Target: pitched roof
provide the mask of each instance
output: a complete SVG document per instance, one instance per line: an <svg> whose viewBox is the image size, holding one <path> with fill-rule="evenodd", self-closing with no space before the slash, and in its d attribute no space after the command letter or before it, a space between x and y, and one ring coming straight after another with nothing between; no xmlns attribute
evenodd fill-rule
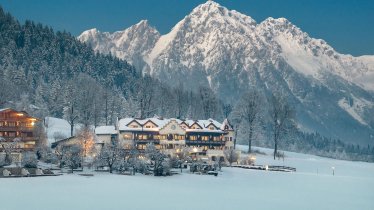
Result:
<svg viewBox="0 0 374 210"><path fill-rule="evenodd" d="M99 126L95 128L95 134L100 135L111 134L115 134L116 132L115 126Z"/></svg>
<svg viewBox="0 0 374 210"><path fill-rule="evenodd" d="M233 130L233 129L227 118L223 121L223 122L220 128L222 130ZM225 129L227 125L228 129Z"/></svg>
<svg viewBox="0 0 374 210"><path fill-rule="evenodd" d="M172 118L158 118L154 117L154 118L139 119L133 118L124 118L120 120L119 119L118 127L120 131L158 131L162 128L172 120L175 120L180 124L184 123L190 127L194 124L196 124L200 127L201 127L200 131L210 130L206 128L211 124L215 126L217 130L219 130L222 124L212 119L204 120L183 120ZM144 126L147 122L151 122L157 126L156 128L146 128L142 127L138 128L131 128L127 126L133 121L137 122L140 126Z"/></svg>

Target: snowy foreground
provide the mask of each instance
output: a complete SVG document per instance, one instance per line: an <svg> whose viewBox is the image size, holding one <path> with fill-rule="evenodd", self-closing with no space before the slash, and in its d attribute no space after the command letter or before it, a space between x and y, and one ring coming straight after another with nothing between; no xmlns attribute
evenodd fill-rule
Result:
<svg viewBox="0 0 374 210"><path fill-rule="evenodd" d="M122 209L136 210L165 209L175 210L180 209L232 210L239 209L289 209L302 210L309 209L370 210L374 209L374 164L369 163L342 161L294 153L286 153L285 165L298 168L296 173L288 173L250 170L235 168L223 168L222 172L218 177L185 173L168 177L111 175L106 173L98 173L91 177L85 177L75 174L56 177L16 178L0 179L0 209L9 210L27 209L32 210L77 209L81 210ZM257 155L256 164L273 164L282 165L284 161L273 161L270 156L271 150L261 149L270 155ZM332 176L331 166L335 166L335 176Z"/></svg>

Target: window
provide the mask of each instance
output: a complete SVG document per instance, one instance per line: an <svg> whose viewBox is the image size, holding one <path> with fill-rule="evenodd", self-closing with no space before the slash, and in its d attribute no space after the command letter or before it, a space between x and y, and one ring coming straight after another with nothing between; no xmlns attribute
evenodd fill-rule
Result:
<svg viewBox="0 0 374 210"><path fill-rule="evenodd" d="M134 128L138 128L138 126L136 125L132 125L129 127Z"/></svg>
<svg viewBox="0 0 374 210"><path fill-rule="evenodd" d="M210 130L214 130L215 129L214 126L210 126L209 128Z"/></svg>
<svg viewBox="0 0 374 210"><path fill-rule="evenodd" d="M16 132L10 132L8 133L9 137L16 137Z"/></svg>
<svg viewBox="0 0 374 210"><path fill-rule="evenodd" d="M123 139L127 140L131 140L132 138L132 134L130 133L127 133L123 134Z"/></svg>
<svg viewBox="0 0 374 210"><path fill-rule="evenodd" d="M208 146L203 146L202 149L203 147L203 151L204 151L208 150Z"/></svg>
<svg viewBox="0 0 374 210"><path fill-rule="evenodd" d="M153 128L150 126L146 126L146 128Z"/></svg>
<svg viewBox="0 0 374 210"><path fill-rule="evenodd" d="M141 150L145 150L146 149L146 145L142 144L138 144L137 147L137 148Z"/></svg>
<svg viewBox="0 0 374 210"><path fill-rule="evenodd" d="M174 136L174 140L183 140L184 138L184 136L183 135L179 135L175 134Z"/></svg>
<svg viewBox="0 0 374 210"><path fill-rule="evenodd" d="M213 139L213 141L219 141L220 139L220 137L218 136L214 136Z"/></svg>
<svg viewBox="0 0 374 210"><path fill-rule="evenodd" d="M201 139L204 141L208 141L209 139L209 137L207 136L201 136Z"/></svg>
<svg viewBox="0 0 374 210"><path fill-rule="evenodd" d="M190 140L194 141L197 140L197 136L190 136Z"/></svg>
<svg viewBox="0 0 374 210"><path fill-rule="evenodd" d="M148 136L146 135L138 135L138 139L141 140L147 140L148 138Z"/></svg>
<svg viewBox="0 0 374 210"><path fill-rule="evenodd" d="M2 137L4 135L3 132L0 132L0 137Z"/></svg>
<svg viewBox="0 0 374 210"><path fill-rule="evenodd" d="M3 127L4 126L4 122L2 121L0 121L0 127Z"/></svg>
<svg viewBox="0 0 374 210"><path fill-rule="evenodd" d="M10 127L15 127L16 125L16 123L14 122L9 122L8 125Z"/></svg>

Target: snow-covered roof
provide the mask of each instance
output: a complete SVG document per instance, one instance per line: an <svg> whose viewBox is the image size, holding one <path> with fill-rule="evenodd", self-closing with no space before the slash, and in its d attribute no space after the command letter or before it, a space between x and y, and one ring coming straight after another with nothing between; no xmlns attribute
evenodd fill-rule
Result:
<svg viewBox="0 0 374 210"><path fill-rule="evenodd" d="M2 108L4 109L0 109L0 112L11 109L9 108Z"/></svg>
<svg viewBox="0 0 374 210"><path fill-rule="evenodd" d="M95 128L95 134L99 135L103 135L116 134L116 131L115 126L99 126Z"/></svg>
<svg viewBox="0 0 374 210"><path fill-rule="evenodd" d="M161 129L172 120L176 120L178 124L182 124L183 122L189 126L189 127L195 124L199 125L202 129L186 129L189 130L199 130L199 132L203 132L205 131L210 132L214 132L218 130L219 130L222 125L222 124L217 121L212 119L204 120L183 120L172 118L159 118L155 117L153 118L138 119L134 118L124 118L120 120L118 126L120 131L158 131ZM157 126L156 128L147 128L143 127L147 122L151 122ZM130 122L136 122L141 126L137 128L135 128L129 127ZM208 129L209 124L213 124L217 129L213 130Z"/></svg>
<svg viewBox="0 0 374 210"><path fill-rule="evenodd" d="M233 130L233 129L229 122L227 118L223 121L223 122L220 128L222 130L226 130L225 127L227 126L228 127L227 130Z"/></svg>

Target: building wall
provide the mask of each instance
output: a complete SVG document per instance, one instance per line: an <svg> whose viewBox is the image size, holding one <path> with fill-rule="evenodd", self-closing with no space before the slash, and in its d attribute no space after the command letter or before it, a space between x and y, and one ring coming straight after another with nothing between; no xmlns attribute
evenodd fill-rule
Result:
<svg viewBox="0 0 374 210"><path fill-rule="evenodd" d="M35 149L36 144L39 139L34 136L35 132L35 127L38 119L28 115L26 112L21 112L11 109L5 109L0 111L0 138L4 138L8 142L12 142L16 139L18 140L17 147L21 150L31 150ZM1 146L0 149L1 151Z"/></svg>

